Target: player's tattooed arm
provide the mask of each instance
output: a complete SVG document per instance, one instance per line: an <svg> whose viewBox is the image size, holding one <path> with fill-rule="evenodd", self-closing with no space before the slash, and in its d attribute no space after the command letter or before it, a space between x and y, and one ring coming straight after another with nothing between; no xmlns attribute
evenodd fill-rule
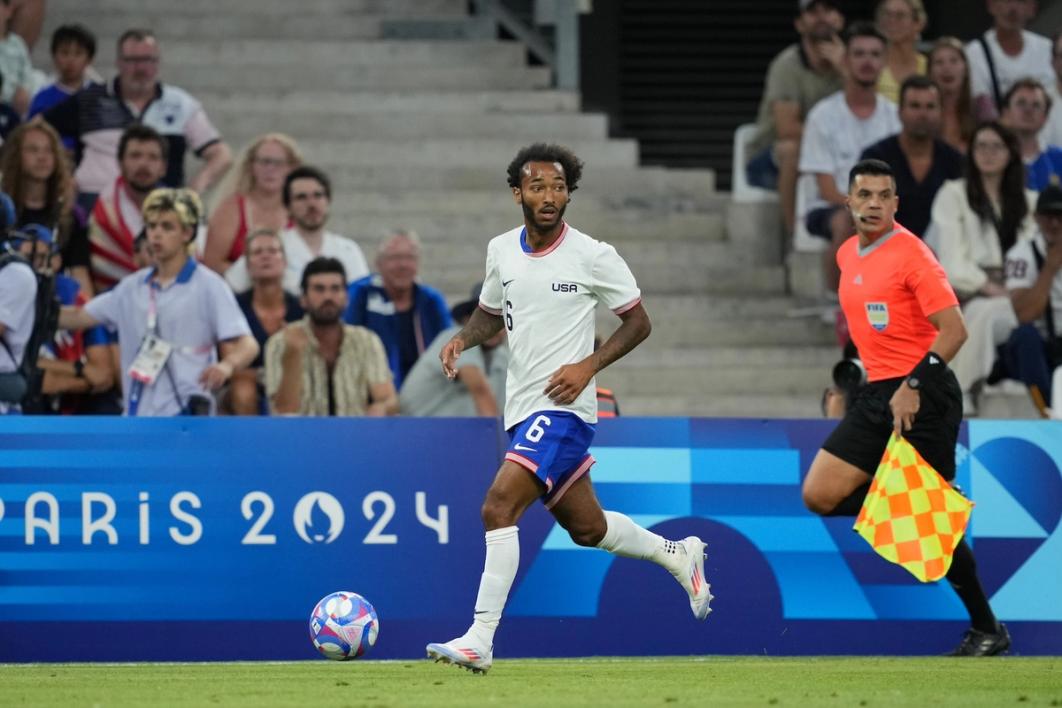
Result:
<svg viewBox="0 0 1062 708"><path fill-rule="evenodd" d="M499 332L504 325L502 317L498 315L493 315L477 306L469 320L465 325L444 347L439 355L444 373L451 379L456 377L457 371L454 365L462 352L466 349L474 347L486 341Z"/></svg>
<svg viewBox="0 0 1062 708"><path fill-rule="evenodd" d="M595 373L599 372L628 353L649 336L652 328L648 314L642 304L638 303L631 309L619 315L622 321L621 326L591 355L590 359L593 363Z"/></svg>
<svg viewBox="0 0 1062 708"><path fill-rule="evenodd" d="M561 367L549 378L545 392L555 403L563 405L572 403L586 387L594 375L632 350L651 333L651 325L648 315L641 303L620 315L622 324L597 351L581 361Z"/></svg>

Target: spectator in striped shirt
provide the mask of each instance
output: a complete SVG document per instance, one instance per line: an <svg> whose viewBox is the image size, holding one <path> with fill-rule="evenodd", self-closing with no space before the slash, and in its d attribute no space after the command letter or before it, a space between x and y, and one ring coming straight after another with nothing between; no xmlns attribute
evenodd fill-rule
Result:
<svg viewBox="0 0 1062 708"><path fill-rule="evenodd" d="M89 237L93 291L100 292L109 289L123 277L137 270L134 258L134 240L143 228L142 206L147 195L158 186L167 169L168 146L164 138L154 129L142 124L133 124L123 132L119 143L118 156L121 174L100 196L93 208L89 222Z"/></svg>

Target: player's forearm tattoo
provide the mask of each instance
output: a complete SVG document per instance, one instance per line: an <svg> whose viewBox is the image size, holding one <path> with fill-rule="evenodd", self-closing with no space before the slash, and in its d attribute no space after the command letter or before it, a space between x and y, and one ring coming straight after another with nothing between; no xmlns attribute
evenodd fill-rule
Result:
<svg viewBox="0 0 1062 708"><path fill-rule="evenodd" d="M598 350L594 353L595 371L601 371L615 361L623 357L632 350L649 335L651 328L650 322L647 315L642 310L625 319L621 325Z"/></svg>
<svg viewBox="0 0 1062 708"><path fill-rule="evenodd" d="M500 331L503 326L502 318L488 313L481 308L477 307L468 322L457 335L464 344L465 350L474 347L489 339Z"/></svg>

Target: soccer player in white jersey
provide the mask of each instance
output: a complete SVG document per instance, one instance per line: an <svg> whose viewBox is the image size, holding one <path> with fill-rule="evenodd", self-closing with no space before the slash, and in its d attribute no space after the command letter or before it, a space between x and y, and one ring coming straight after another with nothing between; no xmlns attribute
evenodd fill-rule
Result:
<svg viewBox="0 0 1062 708"><path fill-rule="evenodd" d="M651 326L632 273L613 247L568 226L562 216L581 175L582 163L571 151L558 145L535 144L521 150L508 167L508 179L515 202L521 206L525 224L493 239L488 246L485 279L478 307L465 327L439 353L444 372L453 379L455 362L463 350L479 345L505 327L510 348L504 419L511 443L481 508L486 534L486 559L476 601L473 623L465 634L444 644L427 644L428 657L484 673L492 664L493 638L519 564L518 520L531 503L540 498L577 545L600 548L620 556L649 560L667 569L687 592L694 616L705 620L712 597L703 572L705 542L694 536L672 542L635 524L627 515L601 509L587 474L594 460L588 453L597 420L595 374L629 352L650 334ZM595 353L593 345L596 303L600 302L614 311L623 323Z"/></svg>

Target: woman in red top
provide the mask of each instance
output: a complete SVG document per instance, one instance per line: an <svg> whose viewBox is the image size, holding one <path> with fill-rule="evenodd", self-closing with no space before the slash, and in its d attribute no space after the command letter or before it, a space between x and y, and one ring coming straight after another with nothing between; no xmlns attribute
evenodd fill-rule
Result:
<svg viewBox="0 0 1062 708"><path fill-rule="evenodd" d="M288 172L302 164L302 157L293 139L281 133L270 133L259 137L248 146L238 161L236 170L230 174L219 189L222 199L209 220L206 244L202 256L203 263L218 273L223 273L243 254L247 235L255 229L264 228L280 231L289 225L289 214L282 201L283 185Z"/></svg>
<svg viewBox="0 0 1062 708"><path fill-rule="evenodd" d="M841 245L836 258L841 271L839 297L855 344L866 369L868 382L854 397L843 418L817 454L803 483L803 499L809 510L824 516L857 516L892 432L901 433L945 480L954 479L956 446L962 417L962 395L953 373L946 367L966 339L966 329L956 297L940 264L922 240L893 221L898 204L895 179L889 164L876 160L863 160L851 170L847 201L857 233ZM974 557L964 539L956 547L947 577L969 613L972 625L953 655L985 656L1003 653L1011 644L1006 628L996 620L977 575Z"/></svg>

